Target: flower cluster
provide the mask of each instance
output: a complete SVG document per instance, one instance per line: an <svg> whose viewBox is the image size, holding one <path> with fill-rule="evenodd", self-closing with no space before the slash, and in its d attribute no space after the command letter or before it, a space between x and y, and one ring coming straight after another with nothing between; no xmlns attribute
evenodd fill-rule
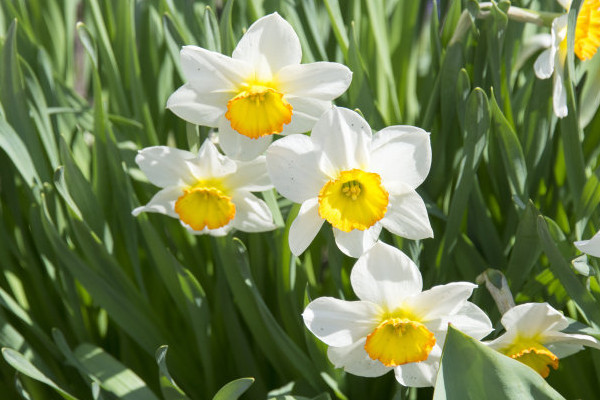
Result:
<svg viewBox="0 0 600 400"><path fill-rule="evenodd" d="M355 111L333 106L331 101L343 94L350 85L352 73L342 64L326 62L301 64L300 41L290 25L275 12L256 21L240 40L231 57L189 45L181 50L181 66L187 82L168 98L167 107L178 116L192 123L218 128L218 143L224 154L209 139L204 142L197 154L164 146L141 149L135 160L150 182L161 188L146 205L136 208L132 213L158 212L178 219L193 234L227 235L232 229L248 232L260 232L276 229L269 206L252 193L273 189L301 207L289 230L289 247L297 257L306 250L327 220L332 229L336 244L343 253L357 259L349 277L358 301L346 301L328 297L314 299L302 314L306 327L329 347L327 354L333 364L352 374L375 377L392 370L402 386L434 386L449 323L479 341L493 331L491 322L483 311L468 300L477 285L467 282L454 282L424 290L421 274L414 262L401 251L378 240L383 228L395 235L414 240L434 237L424 202L416 190L425 181L431 166L430 133L414 126L391 126L374 133L368 123ZM511 309L501 318L507 332L487 345L533 368L545 377L551 368L557 369L559 359L575 352L583 345L598 347L598 341L585 335L563 333L569 322L548 304L524 304ZM534 66L537 76L555 78L554 107L559 116L567 115L565 93L562 85L567 16L560 16L552 25L552 46L541 54ZM583 60L592 56L600 41L598 34L598 1L585 1L588 28L578 21L576 52ZM581 249L600 256L596 237L589 243L578 242ZM275 134L286 136L273 143Z"/></svg>

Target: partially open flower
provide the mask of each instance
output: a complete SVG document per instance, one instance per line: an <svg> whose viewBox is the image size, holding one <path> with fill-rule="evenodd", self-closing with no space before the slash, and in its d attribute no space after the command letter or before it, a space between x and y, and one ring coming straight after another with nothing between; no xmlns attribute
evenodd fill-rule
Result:
<svg viewBox="0 0 600 400"><path fill-rule="evenodd" d="M360 301L344 301L329 297L322 297L310 302L303 314L305 325L317 337L329 346L328 357L335 366L355 375L370 377L380 376L393 369L397 380L403 385L414 387L434 386L448 324L479 340L492 331L491 321L480 308L467 301L476 285L466 282L458 282L437 286L423 292L421 275L415 264L401 251L382 242L379 242L358 259L351 273L351 284Z"/></svg>
<svg viewBox="0 0 600 400"><path fill-rule="evenodd" d="M310 137L303 135L291 135L272 144L266 154L268 171L276 188L282 195L295 202L302 203L300 211L290 228L289 243L293 253L298 256L309 246L325 220L332 225L337 245L347 255L358 257L375 243L383 226L394 234L413 239L420 239L433 236L424 202L414 189L423 182L429 171L431 160L429 134L421 129L410 126L394 126L385 128L373 135L367 122L356 112L343 108L333 107L315 124Z"/></svg>
<svg viewBox="0 0 600 400"><path fill-rule="evenodd" d="M230 57L195 46L184 46L181 52L181 63L184 74L188 82L171 95L166 106L180 117L192 123L219 128L219 142L224 152L231 157L244 160L252 159L265 150L271 142L273 134L283 134L308 132L317 120L331 105L331 101L344 93L350 84L352 73L345 65L331 62L319 62L308 64L300 64L302 54L299 40L291 25L278 15L274 13L261 18L249 27Z"/></svg>
<svg viewBox="0 0 600 400"><path fill-rule="evenodd" d="M566 92L564 85L564 65L567 53L567 29L568 15L564 14L554 20L552 24L551 33L552 38L550 47L541 53L534 64L534 70L538 78L546 79L553 75L553 110L560 119L568 115ZM579 12L576 25L574 51L578 58L583 61L588 60L593 57L600 45L600 0L585 0ZM568 11L571 4L571 0L557 0Z"/></svg>
<svg viewBox="0 0 600 400"><path fill-rule="evenodd" d="M559 363L559 359L566 357L583 349L583 345L600 348L600 343L591 336L579 334L570 334L562 332L569 324L568 320L558 311L546 303L527 303L510 308L502 317L501 322L506 329L506 333L486 344L500 352L529 366L545 378L549 375L550 367L557 370Z"/></svg>
<svg viewBox="0 0 600 400"><path fill-rule="evenodd" d="M275 229L272 215L265 202L253 195L250 191L262 191L272 188L266 169L264 155L248 162L234 161L220 154L212 142L206 140L197 154L164 146L149 147L139 151L135 161L151 182L162 189L146 205L134 209L132 213L135 217L142 212L157 212L179 219L184 226L193 233L220 236L226 235L232 228L248 232L260 232Z"/></svg>

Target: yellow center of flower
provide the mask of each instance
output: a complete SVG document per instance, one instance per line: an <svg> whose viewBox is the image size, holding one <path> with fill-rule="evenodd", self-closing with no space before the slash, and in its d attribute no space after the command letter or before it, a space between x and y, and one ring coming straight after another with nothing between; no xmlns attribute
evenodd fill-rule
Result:
<svg viewBox="0 0 600 400"><path fill-rule="evenodd" d="M228 102L225 116L230 122L233 129L239 133L250 138L255 139L268 135L279 133L283 130L283 125L290 123L292 114L292 106L283 98L283 94L268 86L258 85L247 85L247 88Z"/></svg>
<svg viewBox="0 0 600 400"><path fill-rule="evenodd" d="M575 39L574 52L582 61L587 60L592 58L600 46L600 0L585 0L581 8L577 19Z"/></svg>
<svg viewBox="0 0 600 400"><path fill-rule="evenodd" d="M231 197L227 196L222 189L218 188L214 183L206 182L199 182L199 183L185 190L183 195L178 198L175 204L175 211L181 220L195 230L200 231L205 228L212 229L216 229L226 226L235 216L236 209Z"/></svg>
<svg viewBox="0 0 600 400"><path fill-rule="evenodd" d="M595 54L600 45L600 0L585 0L578 14L576 26L574 46L574 53L583 61L591 59ZM565 39L563 39L559 46L562 54L566 54L567 48L567 39L565 34Z"/></svg>
<svg viewBox="0 0 600 400"><path fill-rule="evenodd" d="M389 193L381 186L381 177L377 174L355 169L341 172L338 178L331 180L324 185L319 193L319 216L328 221L335 227L343 231L348 232L354 229L365 230L372 226L384 216L387 210Z"/></svg>
<svg viewBox="0 0 600 400"><path fill-rule="evenodd" d="M383 321L372 333L367 336L366 342L364 347L370 358L374 360L378 360L386 366L392 367L409 363L422 361L426 360L436 342L434 334L425 327L422 323L406 318L390 318Z"/></svg>
<svg viewBox="0 0 600 400"><path fill-rule="evenodd" d="M533 369L545 378L549 375L550 367L556 370L559 364L559 360L557 356L535 340L519 339L512 345L501 352L512 358L519 361Z"/></svg>

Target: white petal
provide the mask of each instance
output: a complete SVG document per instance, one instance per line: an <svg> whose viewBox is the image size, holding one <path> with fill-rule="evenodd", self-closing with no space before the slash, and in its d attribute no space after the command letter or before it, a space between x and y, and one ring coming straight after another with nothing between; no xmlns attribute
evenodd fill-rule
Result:
<svg viewBox="0 0 600 400"><path fill-rule="evenodd" d="M285 197L297 203L302 203L308 199L316 197L328 179L318 168L318 155L311 139L304 135L299 134L285 137L273 143L266 151L267 170L276 189Z"/></svg>
<svg viewBox="0 0 600 400"><path fill-rule="evenodd" d="M211 140L206 139L199 150L197 157L192 161L193 165L192 169L197 179L214 178L222 178L227 176L236 172L237 166L235 162L227 157L219 153L216 147Z"/></svg>
<svg viewBox="0 0 600 400"><path fill-rule="evenodd" d="M568 18L568 14L563 14L556 18L552 22L551 31L551 35L553 39L553 47L558 50L560 47L560 45L565 38L567 33Z"/></svg>
<svg viewBox="0 0 600 400"><path fill-rule="evenodd" d="M182 226L186 228L189 233L196 235L203 235L207 234L215 237L219 237L226 236L233 228L233 221L230 221L230 223L223 227L214 229L205 228L200 231L195 230L188 225L181 221L180 221Z"/></svg>
<svg viewBox="0 0 600 400"><path fill-rule="evenodd" d="M357 261L352 269L350 278L352 287L359 299L372 302L379 305L386 310L392 311L401 306L404 298L418 294L422 289L422 279L421 274L414 262L401 251L378 240L375 245L365 252Z"/></svg>
<svg viewBox="0 0 600 400"><path fill-rule="evenodd" d="M318 198L309 199L303 202L298 215L292 223L290 227L289 236L289 243L291 252L295 255L298 256L303 253L314 239L324 222L318 213Z"/></svg>
<svg viewBox="0 0 600 400"><path fill-rule="evenodd" d="M568 115L567 98L566 89L564 86L564 78L562 68L557 68L553 76L553 107L555 115L559 118L563 118Z"/></svg>
<svg viewBox="0 0 600 400"><path fill-rule="evenodd" d="M373 331L379 323L378 315L380 311L379 307L373 303L361 301L345 301L330 297L320 297L309 304L304 311L302 315L306 326L315 336L328 345L337 347L350 345L360 339L365 337Z"/></svg>
<svg viewBox="0 0 600 400"><path fill-rule="evenodd" d="M557 0L557 1L565 10L569 10L572 2L572 0Z"/></svg>
<svg viewBox="0 0 600 400"><path fill-rule="evenodd" d="M257 74L257 79L267 81L272 80L272 75L277 73L280 69L287 65L300 63L302 56L300 42L296 34L290 24L286 21L277 13L273 13L259 19L251 25L239 42L232 55L233 58L246 61L254 67Z"/></svg>
<svg viewBox="0 0 600 400"><path fill-rule="evenodd" d="M219 143L224 153L228 156L237 160L248 161L253 159L262 154L267 148L273 140L273 135L269 135L256 139L252 139L237 132L232 129L229 121L223 117L219 123Z"/></svg>
<svg viewBox="0 0 600 400"><path fill-rule="evenodd" d="M389 182L398 182L408 184L411 188L415 188L423 182L429 173L431 162L431 146L429 133L419 128L411 126L392 126L375 133L371 147L371 162L370 167L373 172L377 172L381 176L385 186Z"/></svg>
<svg viewBox="0 0 600 400"><path fill-rule="evenodd" d="M174 205L177 199L183 194L184 186L169 186L157 192L147 204L137 208L132 211L132 215L136 216L143 212L151 212L164 214L174 218L180 218L174 209Z"/></svg>
<svg viewBox="0 0 600 400"><path fill-rule="evenodd" d="M281 135L287 135L307 132L313 129L315 124L326 111L332 108L331 102L322 100L302 97L284 97L293 108L292 118L289 124L284 125Z"/></svg>
<svg viewBox="0 0 600 400"><path fill-rule="evenodd" d="M187 80L194 89L203 95L209 92L229 92L232 98L238 92L241 85L252 72L252 68L248 63L238 60L232 58L219 53L195 46L184 46L180 52L181 64L182 70Z"/></svg>
<svg viewBox="0 0 600 400"><path fill-rule="evenodd" d="M338 97L346 91L351 83L352 73L349 68L342 64L331 62L316 62L314 63L289 65L281 69L277 77L278 86L281 91L287 95L306 97L324 100L332 100Z"/></svg>
<svg viewBox="0 0 600 400"><path fill-rule="evenodd" d="M547 331L559 331L566 328L569 324L567 319L558 311L552 307L547 303L525 303L514 307L505 312L501 319L502 325L509 331L513 330L518 331L521 335L534 336Z"/></svg>
<svg viewBox="0 0 600 400"><path fill-rule="evenodd" d="M320 168L326 173L333 177L337 177L341 171L350 170L356 168L364 170L368 169L370 159L369 155L372 133L368 124L357 112L344 108L334 107L321 116L313 128L311 138L322 149L323 153L320 163Z"/></svg>
<svg viewBox="0 0 600 400"><path fill-rule="evenodd" d="M463 307L477 285L467 282L453 282L448 284L436 286L432 288L405 300L406 307L419 316L422 321L432 320L452 315L458 313Z"/></svg>
<svg viewBox="0 0 600 400"><path fill-rule="evenodd" d="M449 323L455 328L479 341L493 331L493 327L489 318L478 306L470 302L465 302L461 309L455 314L449 315L436 320L429 321L425 324L429 330L434 332L440 345L444 342Z"/></svg>
<svg viewBox="0 0 600 400"><path fill-rule="evenodd" d="M549 332L539 337L543 345L545 346L558 357L561 358L571 355L582 349L582 346L586 346L600 349L600 342L596 339L590 336L581 334L569 334L561 332Z"/></svg>
<svg viewBox="0 0 600 400"><path fill-rule="evenodd" d="M600 257L600 231L591 238L592 239L575 242L574 245L582 252L590 255L596 257Z"/></svg>
<svg viewBox="0 0 600 400"><path fill-rule="evenodd" d="M142 149L138 153L135 160L142 171L148 178L151 183L159 187L164 187L182 184L192 185L197 182L193 174L187 161L197 157L194 153L165 146L155 146Z"/></svg>
<svg viewBox="0 0 600 400"><path fill-rule="evenodd" d="M187 83L175 91L167 100L167 108L171 110L177 116L191 123L212 127L216 127L220 118L223 116L226 110L226 105L229 99L234 96L227 93L205 93L201 94L195 90Z"/></svg>
<svg viewBox="0 0 600 400"><path fill-rule="evenodd" d="M518 332L514 331L506 332L497 338L491 341L485 342L481 342L484 344L498 351L500 351L509 347L517 341Z"/></svg>
<svg viewBox="0 0 600 400"><path fill-rule="evenodd" d="M233 194L232 200L235 205L236 209L233 225L236 229L246 232L263 232L272 230L276 228L271 212L266 203L249 192L242 191L238 191Z"/></svg>
<svg viewBox="0 0 600 400"><path fill-rule="evenodd" d="M405 193L401 194L394 194L386 187L390 191L389 198L388 208L384 217L380 222L386 229L395 234L410 239L421 239L433 237L433 231L430 224L426 208L423 200L415 190L405 187Z"/></svg>
<svg viewBox="0 0 600 400"><path fill-rule="evenodd" d="M267 171L266 160L265 156L260 156L251 161L236 161L237 167L236 172L226 177L224 183L225 186L231 188L255 192L268 190L274 187Z"/></svg>
<svg viewBox="0 0 600 400"><path fill-rule="evenodd" d="M541 79L546 79L550 77L554 71L554 49L549 48L540 53L534 64L534 70L537 77Z"/></svg>
<svg viewBox="0 0 600 400"><path fill-rule="evenodd" d="M441 351L440 345L436 344L426 360L421 362L414 362L398 366L394 368L395 376L398 382L404 386L409 387L427 387L434 386L439 368Z"/></svg>
<svg viewBox="0 0 600 400"><path fill-rule="evenodd" d="M345 254L351 257L357 258L374 245L379 237L382 227L378 222L366 230L362 231L363 230L354 229L349 232L345 232L333 227L334 238L339 249Z"/></svg>
<svg viewBox="0 0 600 400"><path fill-rule="evenodd" d="M343 368L347 372L358 376L369 377L377 377L383 375L391 370L391 367L387 367L379 361L371 359L364 349L366 338L363 338L349 346L339 347L329 347L327 353L329 360L333 363L336 368Z"/></svg>

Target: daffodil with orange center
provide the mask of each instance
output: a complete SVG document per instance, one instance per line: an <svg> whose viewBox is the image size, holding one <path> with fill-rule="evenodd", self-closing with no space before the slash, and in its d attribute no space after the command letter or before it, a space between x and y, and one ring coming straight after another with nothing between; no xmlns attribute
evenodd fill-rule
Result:
<svg viewBox="0 0 600 400"><path fill-rule="evenodd" d="M567 30L568 14L563 14L552 21L550 47L541 53L535 62L534 69L536 76L541 79L553 78L553 110L560 119L568 115L567 100L564 82L564 65L567 54ZM589 60L594 56L600 46L600 0L585 0L581 7L577 18L574 45L574 52L581 61ZM557 0L568 12L571 5L571 0Z"/></svg>
<svg viewBox="0 0 600 400"><path fill-rule="evenodd" d="M145 205L137 208L131 213L135 216L142 212L153 212L165 214L178 219L191 233L223 236L233 228L247 232L260 232L275 229L271 212L265 202L251 193L253 191L263 191L272 188L266 169L264 155L252 161L246 162L232 160L220 154L212 142L206 140L197 154L164 146L149 147L140 151L136 158L136 163L154 185L163 188Z"/></svg>
<svg viewBox="0 0 600 400"><path fill-rule="evenodd" d="M415 264L401 251L382 242L378 242L358 259L352 270L350 280L359 301L346 301L328 297L321 297L311 302L304 311L303 318L306 326L315 336L328 345L328 357L335 366L355 375L370 377L377 377L393 369L398 382L405 386L416 387L434 386L448 324L479 340L492 331L491 321L480 308L467 301L476 285L466 282L457 282L439 286L423 291L421 274Z"/></svg>
<svg viewBox="0 0 600 400"><path fill-rule="evenodd" d="M342 64L330 62L319 62L300 65L302 54L299 40L291 25L275 12L261 18L249 27L230 57L195 46L184 46L181 52L181 67L187 82L169 97L167 107L180 117L195 124L219 128L219 143L224 152L231 157L243 160L250 160L263 152L271 142L274 134L284 135L309 131L317 120L331 105L331 101L346 91L350 84L352 72Z"/></svg>
<svg viewBox="0 0 600 400"><path fill-rule="evenodd" d="M546 303L527 303L510 308L502 317L501 322L507 331L496 339L486 344L504 354L519 361L535 370L543 377L547 377L552 369L556 370L559 365L559 360L577 352L582 349L584 345L600 348L600 342L591 336L575 333L561 332L569 326L569 321L559 312Z"/></svg>
<svg viewBox="0 0 600 400"><path fill-rule="evenodd" d="M325 221L331 224L338 247L347 255L358 257L374 244L383 227L397 235L412 239L421 239L433 236L424 202L415 190L423 182L429 171L431 160L429 134L421 129L410 126L391 126L373 134L367 122L357 113L348 109L335 107L322 116L313 129L310 137L303 135L291 135L274 142L266 152L268 170L275 187L282 195L295 202L302 204L298 215L291 225L289 239L291 251L296 255L301 254L310 244Z"/></svg>

